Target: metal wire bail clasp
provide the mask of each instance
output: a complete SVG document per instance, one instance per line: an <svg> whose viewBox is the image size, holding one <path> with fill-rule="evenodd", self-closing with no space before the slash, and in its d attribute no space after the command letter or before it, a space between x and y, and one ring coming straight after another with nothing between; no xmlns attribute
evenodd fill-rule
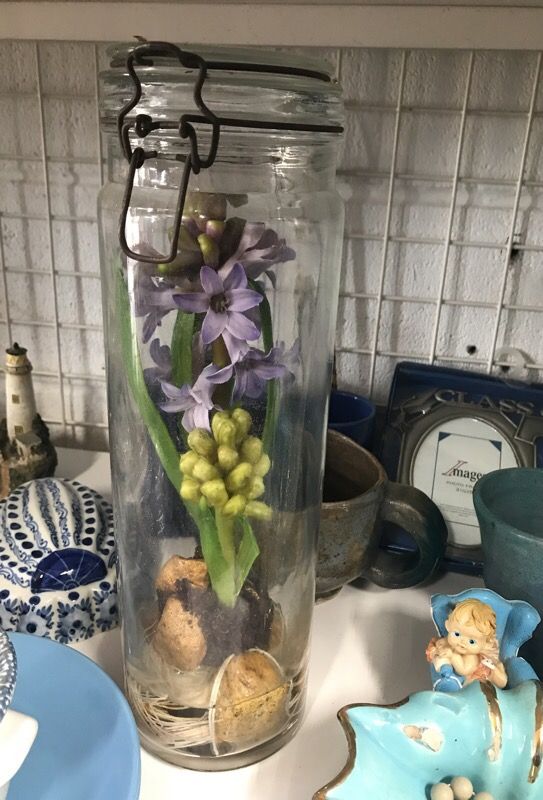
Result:
<svg viewBox="0 0 543 800"><path fill-rule="evenodd" d="M191 173L198 174L202 168L209 168L214 163L219 145L220 124L218 119L202 100L202 90L207 74L207 62L200 56L191 52L183 51L174 44L163 42L145 42L135 48L127 57L127 68L134 85L133 97L123 106L118 116L117 123L119 139L124 154L129 163L129 167L119 223L119 239L122 250L131 259L151 263L170 263L177 257L178 243L187 191ZM188 154L177 154L176 159L184 164L180 183L172 233L171 248L168 254L152 255L133 251L127 243L126 234L127 223L136 172L149 159L159 157L156 150L147 151L142 147L131 148L130 133L132 127L140 140L158 129L177 129L180 137L189 140L190 149ZM194 101L201 114L183 114L178 123L163 121L155 122L148 114L138 114L134 121L126 120L127 115L135 108L141 99L142 87L135 66L153 66L152 56L175 57L183 67L198 70L194 88ZM208 154L203 158L199 151L197 133L193 123L207 123L211 125L211 140Z"/></svg>

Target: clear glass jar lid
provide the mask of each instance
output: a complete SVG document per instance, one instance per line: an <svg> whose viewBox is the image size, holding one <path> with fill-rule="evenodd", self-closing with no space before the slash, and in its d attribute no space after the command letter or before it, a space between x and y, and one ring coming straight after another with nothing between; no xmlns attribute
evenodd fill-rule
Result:
<svg viewBox="0 0 543 800"><path fill-rule="evenodd" d="M250 128L251 120L273 124L299 126L315 126L340 129L343 123L343 106L340 87L332 77L330 66L324 62L289 53L253 48L232 48L186 47L183 52L195 53L206 60L209 65L202 95L207 106L220 118L233 118L244 122L243 128ZM135 66L141 85L141 98L127 119L135 118L136 114L149 114L154 120L177 121L182 114L196 111L193 94L197 70L184 66L173 56L152 57L152 64ZM116 129L118 112L133 95L134 86L127 68L127 58L136 45L115 45L109 48L110 68L100 74L102 123L105 131L112 132ZM265 65L271 69L265 72L255 70L254 65ZM229 63L236 65L236 69L227 68ZM325 135L342 133L339 129ZM213 67L219 62L223 68Z"/></svg>

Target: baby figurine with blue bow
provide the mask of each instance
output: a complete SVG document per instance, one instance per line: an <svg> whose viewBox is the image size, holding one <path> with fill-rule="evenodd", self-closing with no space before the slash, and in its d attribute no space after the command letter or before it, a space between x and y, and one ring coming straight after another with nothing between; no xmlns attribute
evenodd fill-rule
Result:
<svg viewBox="0 0 543 800"><path fill-rule="evenodd" d="M447 636L432 639L427 647L426 654L427 660L432 663L436 671L443 675L454 672L459 676L464 677L464 687L475 680L489 681L499 688L505 688L508 679L505 668L499 657L499 647L496 635L496 614L490 606L475 598L469 598L456 605L445 622Z"/></svg>

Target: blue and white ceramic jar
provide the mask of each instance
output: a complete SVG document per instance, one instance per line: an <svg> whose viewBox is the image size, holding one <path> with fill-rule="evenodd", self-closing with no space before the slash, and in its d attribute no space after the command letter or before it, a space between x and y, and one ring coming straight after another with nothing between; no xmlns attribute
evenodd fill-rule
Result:
<svg viewBox="0 0 543 800"><path fill-rule="evenodd" d="M87 639L96 632L109 630L118 623L113 516L111 507L99 494L75 481L45 478L29 482L19 487L0 504L0 626L7 630L24 632L49 637L63 643Z"/></svg>
<svg viewBox="0 0 543 800"><path fill-rule="evenodd" d="M17 671L17 663L14 649L5 632L0 629L0 800L5 800L10 782L24 761L32 745L38 730L38 723L34 719L9 708L14 694Z"/></svg>

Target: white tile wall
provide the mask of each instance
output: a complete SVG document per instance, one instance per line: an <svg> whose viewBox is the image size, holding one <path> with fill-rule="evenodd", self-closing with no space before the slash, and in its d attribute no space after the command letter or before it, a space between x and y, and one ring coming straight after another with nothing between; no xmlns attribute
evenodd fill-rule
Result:
<svg viewBox="0 0 543 800"><path fill-rule="evenodd" d="M337 66L347 101L346 135L340 166L341 191L347 199L345 251L337 337L337 365L340 386L369 393L383 403L396 361L405 356L447 364L499 370L496 353L503 344L518 348L534 367L529 374L538 379L543 362L543 168L543 80L534 88L540 61L538 53L434 51L348 50L320 52ZM100 184L99 143L96 121L96 63L105 64L104 46L69 42L19 43L0 40L0 268L0 346L15 338L29 347L40 408L59 443L102 448L107 446L104 370L95 197ZM509 258L511 230L516 235L513 258ZM44 155L50 192L45 182Z"/></svg>

